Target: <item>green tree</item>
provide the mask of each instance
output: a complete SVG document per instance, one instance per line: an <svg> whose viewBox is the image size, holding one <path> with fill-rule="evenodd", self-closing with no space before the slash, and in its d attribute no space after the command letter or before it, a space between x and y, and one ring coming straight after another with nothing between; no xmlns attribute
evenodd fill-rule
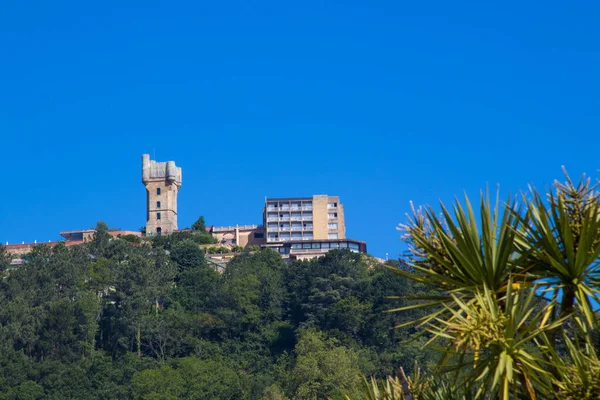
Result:
<svg viewBox="0 0 600 400"><path fill-rule="evenodd" d="M289 391L292 398L297 399L323 399L327 398L342 399L342 393L355 393L360 383L360 371L358 367L357 355L354 351L343 346L335 339L328 338L322 333L312 330L301 332L300 337L295 349L296 357L295 363L288 377Z"/></svg>
<svg viewBox="0 0 600 400"><path fill-rule="evenodd" d="M264 250L254 255L241 255L233 259L227 266L222 276L221 290L223 295L221 304L220 315L231 328L230 332L244 333L251 329L255 331L267 324L282 319L284 292L282 276L285 265L279 254L271 250Z"/></svg>
<svg viewBox="0 0 600 400"><path fill-rule="evenodd" d="M203 216L200 216L196 222L192 225L192 230L197 231L205 232L206 230L205 220Z"/></svg>
<svg viewBox="0 0 600 400"><path fill-rule="evenodd" d="M119 235L119 238L126 241L131 243L135 243L140 244L141 242L141 241L140 237L133 234L127 234L125 235Z"/></svg>
<svg viewBox="0 0 600 400"><path fill-rule="evenodd" d="M10 266L11 262L11 257L8 253L5 246L1 244L0 245L0 272L5 271Z"/></svg>
<svg viewBox="0 0 600 400"><path fill-rule="evenodd" d="M132 379L133 390L135 399L146 400L175 400L180 399L185 392L185 381L178 371L167 365L164 365L157 369L150 369L135 373Z"/></svg>
<svg viewBox="0 0 600 400"><path fill-rule="evenodd" d="M172 260L175 261L179 266L181 272L189 269L206 266L206 262L204 257L204 253L194 241L187 239L176 244L172 247L170 255Z"/></svg>
<svg viewBox="0 0 600 400"><path fill-rule="evenodd" d="M342 331L356 338L363 326L367 313L370 313L371 305L369 300L366 296L368 290L369 274L367 266L360 254L354 253L347 250L336 250L328 252L326 256L309 261L293 263L286 271L285 281L287 285L289 318L296 323L306 326L316 326L323 330L334 329Z"/></svg>
<svg viewBox="0 0 600 400"><path fill-rule="evenodd" d="M17 392L15 398L19 400L33 400L42 399L44 396L44 391L43 387L35 382L28 380L20 384Z"/></svg>
<svg viewBox="0 0 600 400"><path fill-rule="evenodd" d="M237 371L225 360L221 359L200 359L195 357L180 358L177 362L177 369L181 376L185 381L183 398L188 399L241 399L245 398L245 388L242 380L238 375Z"/></svg>
<svg viewBox="0 0 600 400"><path fill-rule="evenodd" d="M110 237L108 225L102 221L98 221L96 225L95 230L92 241L92 247L94 251L95 251L97 255L102 255L103 251L107 247L110 240Z"/></svg>

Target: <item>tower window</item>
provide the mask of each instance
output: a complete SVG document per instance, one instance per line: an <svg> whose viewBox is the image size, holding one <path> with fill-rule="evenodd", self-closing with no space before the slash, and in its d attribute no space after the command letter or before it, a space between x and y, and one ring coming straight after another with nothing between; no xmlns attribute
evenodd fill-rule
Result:
<svg viewBox="0 0 600 400"><path fill-rule="evenodd" d="M162 232L162 228L161 227L157 227L157 234L161 234Z"/></svg>
<svg viewBox="0 0 600 400"><path fill-rule="evenodd" d="M159 201L157 201L156 206L157 208L161 208L161 202Z"/></svg>
<svg viewBox="0 0 600 400"><path fill-rule="evenodd" d="M161 218L161 213L159 213L161 212L157 213L157 220L160 220Z"/></svg>
<svg viewBox="0 0 600 400"><path fill-rule="evenodd" d="M156 190L156 194L159 195L161 195L161 188L157 188Z"/></svg>

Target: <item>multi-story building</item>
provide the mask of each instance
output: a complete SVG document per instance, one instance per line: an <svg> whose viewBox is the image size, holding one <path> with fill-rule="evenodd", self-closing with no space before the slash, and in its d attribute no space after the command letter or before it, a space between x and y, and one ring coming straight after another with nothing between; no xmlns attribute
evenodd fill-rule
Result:
<svg viewBox="0 0 600 400"><path fill-rule="evenodd" d="M164 233L172 233L178 229L177 220L177 195L182 183L182 169L176 166L174 161L162 162L158 162L151 160L149 154L142 154L142 181L146 188L147 193L146 210L146 235L152 235Z"/></svg>
<svg viewBox="0 0 600 400"><path fill-rule="evenodd" d="M263 220L267 235L266 239L267 243L275 243L279 242L342 239L346 238L345 231L344 209L337 196L315 195L311 197L293 198L267 198L263 212Z"/></svg>
<svg viewBox="0 0 600 400"><path fill-rule="evenodd" d="M266 198L263 213L263 225L266 232L266 242L262 247L268 247L277 251L285 257L296 259L305 259L323 255L332 249L345 248L358 252L366 253L366 242L346 238L346 234L344 214L344 206L339 202L339 196L315 195L311 197L285 198Z"/></svg>

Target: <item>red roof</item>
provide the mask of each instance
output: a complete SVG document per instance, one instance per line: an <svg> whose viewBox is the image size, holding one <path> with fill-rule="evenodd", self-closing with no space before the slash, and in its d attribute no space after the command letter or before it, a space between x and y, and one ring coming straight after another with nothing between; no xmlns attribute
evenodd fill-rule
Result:
<svg viewBox="0 0 600 400"><path fill-rule="evenodd" d="M53 242L45 242L33 243L17 244L13 244L5 245L5 248L10 251L11 250L25 249L32 248L39 245L46 245L50 247L54 247L60 243L64 243L67 246L71 246L85 243L82 241L55 241Z"/></svg>

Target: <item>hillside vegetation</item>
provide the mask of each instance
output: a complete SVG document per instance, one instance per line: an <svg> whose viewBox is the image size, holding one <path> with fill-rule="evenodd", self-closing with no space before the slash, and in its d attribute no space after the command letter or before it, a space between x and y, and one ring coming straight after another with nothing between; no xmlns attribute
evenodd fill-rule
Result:
<svg viewBox="0 0 600 400"><path fill-rule="evenodd" d="M0 399L300 399L343 398L343 394L359 394L363 375L382 377L394 374L398 366L412 367L416 358L427 364L430 353L418 349L423 340L401 346L415 329L393 329L406 315L383 313L397 302L385 298L390 295L423 293L422 285L394 275L367 256L345 251L334 251L317 260L286 265L278 254L270 250L238 255L221 275L208 265L198 244L207 241L188 232L162 237L141 245L109 236L101 222L93 241L81 246L37 246L28 263L14 270L5 270L0 290Z"/></svg>

